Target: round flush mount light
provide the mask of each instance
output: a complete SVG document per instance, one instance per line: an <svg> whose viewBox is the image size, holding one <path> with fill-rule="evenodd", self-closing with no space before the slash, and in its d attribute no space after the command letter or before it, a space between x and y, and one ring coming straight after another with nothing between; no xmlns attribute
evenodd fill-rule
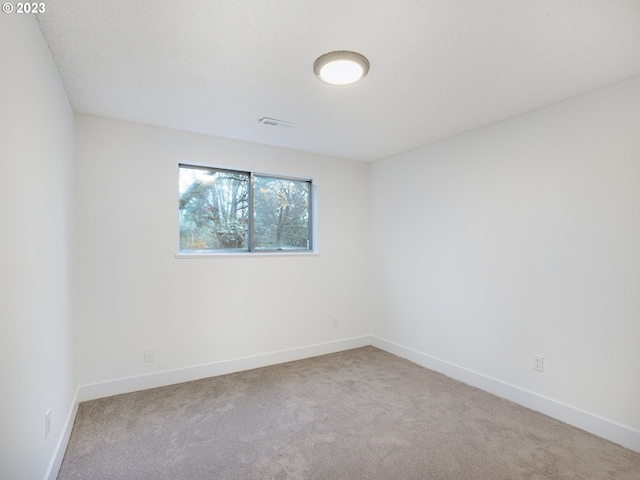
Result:
<svg viewBox="0 0 640 480"><path fill-rule="evenodd" d="M333 51L319 57L314 64L314 72L319 79L324 82L333 85L349 85L357 82L366 76L369 70L369 62L364 56L358 53L350 51Z"/></svg>

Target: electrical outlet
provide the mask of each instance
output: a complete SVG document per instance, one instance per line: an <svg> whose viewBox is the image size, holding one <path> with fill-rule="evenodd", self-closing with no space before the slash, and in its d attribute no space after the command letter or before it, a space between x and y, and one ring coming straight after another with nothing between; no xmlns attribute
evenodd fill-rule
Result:
<svg viewBox="0 0 640 480"><path fill-rule="evenodd" d="M337 317L334 317L333 320L333 327L338 327L339 325L338 326L338 321Z"/></svg>
<svg viewBox="0 0 640 480"><path fill-rule="evenodd" d="M155 358L154 357L154 349L150 348L146 348L145 350L144 348L144 361L145 363L154 362Z"/></svg>
<svg viewBox="0 0 640 480"><path fill-rule="evenodd" d="M51 411L52 410L48 409L45 414L45 437L46 439L49 435L51 426Z"/></svg>
<svg viewBox="0 0 640 480"><path fill-rule="evenodd" d="M534 370L542 372L543 370L543 357L539 355L533 355L533 362L532 367Z"/></svg>

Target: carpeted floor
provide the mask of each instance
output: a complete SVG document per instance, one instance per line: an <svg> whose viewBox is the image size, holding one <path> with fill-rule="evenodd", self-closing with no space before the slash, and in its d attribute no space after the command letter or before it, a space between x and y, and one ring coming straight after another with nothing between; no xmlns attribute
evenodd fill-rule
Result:
<svg viewBox="0 0 640 480"><path fill-rule="evenodd" d="M58 480L179 479L198 480L341 479L348 480L403 479L438 480L591 479L640 480L640 454L453 380L372 347L367 347L295 362L81 403Z"/></svg>

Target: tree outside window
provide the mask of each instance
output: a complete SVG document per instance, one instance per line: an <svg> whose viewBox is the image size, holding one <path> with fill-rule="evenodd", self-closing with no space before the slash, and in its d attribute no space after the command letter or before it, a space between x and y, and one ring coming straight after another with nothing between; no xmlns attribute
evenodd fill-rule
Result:
<svg viewBox="0 0 640 480"><path fill-rule="evenodd" d="M179 165L179 206L180 230L179 251L184 252L242 252L296 250L311 250L311 181L205 167Z"/></svg>

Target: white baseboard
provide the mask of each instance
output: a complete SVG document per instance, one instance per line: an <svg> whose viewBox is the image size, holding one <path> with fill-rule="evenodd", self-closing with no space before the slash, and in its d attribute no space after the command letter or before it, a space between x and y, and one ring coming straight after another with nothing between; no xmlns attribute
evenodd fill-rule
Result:
<svg viewBox="0 0 640 480"><path fill-rule="evenodd" d="M371 344L376 347L429 369L443 374L449 377L544 414L568 424L586 431L640 453L640 432L634 430L573 407L501 381L433 357L420 352L377 337L371 336Z"/></svg>
<svg viewBox="0 0 640 480"><path fill-rule="evenodd" d="M73 427L77 413L79 404L78 399L78 390L77 390L65 422L62 432L55 449L54 454L50 462L47 472L45 476L45 480L56 480L67 448Z"/></svg>
<svg viewBox="0 0 640 480"><path fill-rule="evenodd" d="M436 358L392 342L373 336L363 336L348 339L218 362L209 364L80 386L53 459L46 480L55 480L65 453L77 411L79 402L120 394L237 372L371 345L462 382L549 416L640 453L640 432L634 430L554 400Z"/></svg>
<svg viewBox="0 0 640 480"><path fill-rule="evenodd" d="M164 386L221 375L322 355L365 346L371 345L371 336L363 336L348 339L264 354L222 361L208 364L120 379L80 386L77 401L81 402L109 396Z"/></svg>

